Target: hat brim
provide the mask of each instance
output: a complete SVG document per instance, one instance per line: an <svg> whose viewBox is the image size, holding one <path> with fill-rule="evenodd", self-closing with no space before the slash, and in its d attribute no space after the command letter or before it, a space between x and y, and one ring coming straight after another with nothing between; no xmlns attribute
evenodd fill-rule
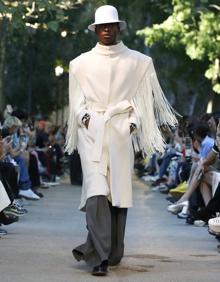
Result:
<svg viewBox="0 0 220 282"><path fill-rule="evenodd" d="M119 25L120 31L124 30L127 26L126 22L124 21L110 21L112 22L107 22L93 23L88 26L88 29L94 32L95 32L95 28L97 25L111 23L119 23Z"/></svg>

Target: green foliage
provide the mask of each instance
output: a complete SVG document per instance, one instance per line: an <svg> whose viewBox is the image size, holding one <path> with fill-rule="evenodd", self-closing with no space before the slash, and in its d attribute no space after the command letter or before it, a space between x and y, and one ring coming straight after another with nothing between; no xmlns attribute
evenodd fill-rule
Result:
<svg viewBox="0 0 220 282"><path fill-rule="evenodd" d="M218 11L216 7L209 6L215 1L147 0L55 0L22 0L18 1L10 0L0 1L0 103L1 101L1 82L3 81L3 91L6 102L14 104L15 100L17 106L27 110L28 104L28 97L31 97L31 112L36 113L43 113L48 114L53 110L63 106L63 101L67 102L68 92L68 69L69 61L92 48L96 42L96 35L92 32L88 32L87 27L94 19L94 12L97 7L104 4L110 4L117 7L121 19L126 20L128 26L121 36L126 45L133 49L143 52L153 57L160 81L169 99L182 114L184 105L187 114L189 105L195 95L194 88L199 92L203 105L210 88L209 80L213 82L214 91L219 92L218 63L216 54L219 54L219 38L219 25L216 18ZM56 66L63 66L64 74L59 77L55 76L54 70ZM204 72L208 79L202 79L201 72ZM144 29L146 25L154 27ZM61 99L59 95L63 95L65 99ZM142 30L137 36L137 30Z"/></svg>
<svg viewBox="0 0 220 282"><path fill-rule="evenodd" d="M206 1L172 0L173 10L171 14L160 24L155 24L151 27L147 27L138 32L145 40L146 45L151 46L160 41L166 48L174 50L180 48L182 45L185 49L185 53L193 60L209 61L205 72L205 76L212 81L213 91L220 93L219 84L220 76L219 63L220 45L220 7L214 4L219 1Z"/></svg>
<svg viewBox="0 0 220 282"><path fill-rule="evenodd" d="M0 67L0 80L4 87L0 87L0 102L1 100L34 113L49 113L53 110L63 106L56 98L57 89L61 84L66 86L61 95L67 96L67 82L68 62L72 58L79 52L73 44L81 27L81 15L84 1L68 1L60 0L52 1L48 0L24 1L5 1L0 1L0 37L5 39L0 43L0 62L4 62ZM57 64L62 65L65 72L63 76L59 78L55 77L54 70ZM66 39L61 36L61 31L66 31ZM31 109L28 108L28 99L31 99ZM4 94L4 99L1 98Z"/></svg>
<svg viewBox="0 0 220 282"><path fill-rule="evenodd" d="M28 0L12 1L8 1L4 0L0 2L0 18L5 18L9 19L12 29L21 29L27 26L31 26L33 28L37 29L41 28L46 29L50 29L55 32L56 32L61 24L68 21L68 17L67 13L68 9L72 9L76 4L77 6L79 1L71 1L59 0L55 1L49 0L35 0L26 1Z"/></svg>

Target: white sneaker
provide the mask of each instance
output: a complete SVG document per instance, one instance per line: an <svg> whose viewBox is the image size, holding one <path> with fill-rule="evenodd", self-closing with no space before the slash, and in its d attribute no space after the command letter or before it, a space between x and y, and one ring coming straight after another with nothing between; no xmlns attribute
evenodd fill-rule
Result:
<svg viewBox="0 0 220 282"><path fill-rule="evenodd" d="M141 179L146 182L152 181L156 181L159 177L158 175L154 176L150 175L145 175L147 176L142 176Z"/></svg>
<svg viewBox="0 0 220 282"><path fill-rule="evenodd" d="M153 193L154 192L158 192L159 191L161 186L159 185L152 188Z"/></svg>
<svg viewBox="0 0 220 282"><path fill-rule="evenodd" d="M186 206L188 209L189 203L187 199L186 201L178 202L175 203L168 206L168 208L167 208L169 212L171 212L175 214L179 213L183 208L184 207Z"/></svg>
<svg viewBox="0 0 220 282"><path fill-rule="evenodd" d="M30 189L26 190L20 190L19 192L19 196L24 197L26 199L34 200L38 200L41 198Z"/></svg>
<svg viewBox="0 0 220 282"><path fill-rule="evenodd" d="M202 220L195 220L194 222L194 226L199 227L204 227L206 224L206 222Z"/></svg>
<svg viewBox="0 0 220 282"><path fill-rule="evenodd" d="M159 179L159 175L154 175L156 176L151 176L150 180L153 181L155 181Z"/></svg>
<svg viewBox="0 0 220 282"><path fill-rule="evenodd" d="M152 177L153 176L147 175L146 176L142 176L141 179L146 182L150 181Z"/></svg>
<svg viewBox="0 0 220 282"><path fill-rule="evenodd" d="M188 205L184 205L181 212L179 213L178 213L177 217L182 219L186 219L188 216L188 207L189 209Z"/></svg>
<svg viewBox="0 0 220 282"><path fill-rule="evenodd" d="M210 230L216 232L214 233L218 233L219 235L220 231L220 217L215 217L217 218L213 218L209 219L208 223L209 227Z"/></svg>
<svg viewBox="0 0 220 282"><path fill-rule="evenodd" d="M50 186L56 186L60 185L60 182L44 182L46 183Z"/></svg>

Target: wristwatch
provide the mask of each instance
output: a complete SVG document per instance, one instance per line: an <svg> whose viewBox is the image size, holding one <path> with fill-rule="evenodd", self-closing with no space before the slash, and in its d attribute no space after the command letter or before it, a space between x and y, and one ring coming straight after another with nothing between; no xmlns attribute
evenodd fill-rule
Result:
<svg viewBox="0 0 220 282"><path fill-rule="evenodd" d="M130 131L132 132L137 129L137 128L136 124L132 123L130 125Z"/></svg>
<svg viewBox="0 0 220 282"><path fill-rule="evenodd" d="M82 118L82 123L85 125L88 120L90 119L90 116L87 112Z"/></svg>

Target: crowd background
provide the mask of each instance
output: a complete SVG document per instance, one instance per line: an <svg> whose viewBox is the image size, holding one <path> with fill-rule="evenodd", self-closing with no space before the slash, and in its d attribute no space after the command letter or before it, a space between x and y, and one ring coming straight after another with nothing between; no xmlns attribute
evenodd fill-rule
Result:
<svg viewBox="0 0 220 282"><path fill-rule="evenodd" d="M111 4L117 7L121 18L127 22L128 26L121 38L129 48L138 50L152 57L164 92L175 110L184 117L180 119L179 128L164 132L168 145L163 155L155 154L148 159L140 152L136 154L136 172L143 180L152 185L152 190L167 194L168 200L173 202L167 209L190 223L204 225L219 211L218 165L213 169L209 167L218 157L218 151L216 131L219 116L217 112L220 108L220 70L220 48L219 39L220 33L219 0L204 1L178 0L173 1L165 0L139 1L129 0L95 0L71 1L65 0L51 1L43 0L27 1L1 0L0 7L0 109L1 113L0 170L0 187L8 193L0 195L2 200L5 196L5 204L1 204L0 222L6 224L16 222L18 218L28 212L24 207L20 197L39 200L43 195L38 188L56 184L70 163L70 183L81 184L82 178L79 157L76 151L67 161L63 149L66 117L65 115L68 102L68 65L71 60L94 46L96 39L86 28L93 20L94 10L100 5ZM5 106L12 104L15 108ZM1 234L7 232L1 229Z"/></svg>
<svg viewBox="0 0 220 282"><path fill-rule="evenodd" d="M59 185L59 180L64 174L69 166L69 158L64 153L65 131L65 127L54 126L47 118L35 120L28 117L27 113L17 109L13 109L9 104L1 116L0 125L0 186L1 190L0 207L0 224L8 225L18 221L19 217L25 215L28 211L24 208L23 199L30 200L39 200L44 196L39 190L39 188L49 188L50 186ZM0 230L1 235L6 234L6 230Z"/></svg>
<svg viewBox="0 0 220 282"><path fill-rule="evenodd" d="M219 156L220 142L220 112L214 112L209 114L205 114L200 117L179 117L179 125L175 128L161 128L166 142L166 147L163 154L157 152L150 156L146 156L141 150L135 154L135 174L150 187L153 193L164 193L168 204L167 210L176 216L185 223L199 227L209 226L208 231L220 241L220 160ZM71 156L64 154L66 127L53 125L47 118L37 119L30 119L26 113L8 105L1 115L0 126L0 186L1 190L0 213L0 224L7 225L18 221L20 217L25 215L29 212L24 206L24 200L39 200L44 196L41 189L46 189L54 185L59 185L60 177L67 173L70 184L77 185L82 185L82 173L79 155L76 150ZM8 233L5 229L0 229L0 236Z"/></svg>
<svg viewBox="0 0 220 282"><path fill-rule="evenodd" d="M187 117L180 118L178 127L164 131L167 144L164 154L156 153L147 158L142 152L138 152L136 156L135 171L138 177L143 181L150 185L152 192L157 192L164 194L168 203L167 210L176 216L185 223L199 227L208 227L209 233L213 235L220 241L220 157L220 112L214 112L197 118Z"/></svg>

